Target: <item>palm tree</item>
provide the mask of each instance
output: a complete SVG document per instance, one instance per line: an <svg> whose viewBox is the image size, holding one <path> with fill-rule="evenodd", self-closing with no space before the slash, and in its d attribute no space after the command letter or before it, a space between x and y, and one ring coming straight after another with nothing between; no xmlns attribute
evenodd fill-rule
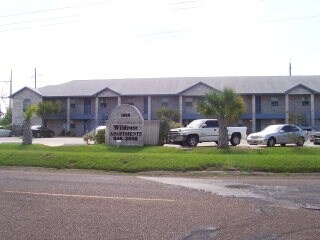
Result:
<svg viewBox="0 0 320 240"><path fill-rule="evenodd" d="M47 127L47 124L49 116L53 114L59 114L61 111L61 102L59 101L57 101L53 103L48 101L46 101L38 103L36 113L41 119L42 117L42 125Z"/></svg>
<svg viewBox="0 0 320 240"><path fill-rule="evenodd" d="M227 126L231 124L236 122L245 109L245 105L244 101L241 96L238 95L233 89L229 88L224 88L222 92L213 91L205 95L204 100L200 102L198 106L198 110L203 114L209 117L217 118L219 123L219 135L218 148L229 148L228 141L228 133Z"/></svg>
<svg viewBox="0 0 320 240"><path fill-rule="evenodd" d="M22 144L27 145L33 144L32 143L32 137L31 124L31 120L33 116L37 109L37 107L33 105L26 109L26 110L24 113L23 133L23 139Z"/></svg>

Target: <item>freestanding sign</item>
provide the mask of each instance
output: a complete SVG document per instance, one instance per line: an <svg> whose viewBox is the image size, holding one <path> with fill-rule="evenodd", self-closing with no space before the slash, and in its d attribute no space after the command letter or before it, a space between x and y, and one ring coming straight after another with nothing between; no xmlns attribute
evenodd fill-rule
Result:
<svg viewBox="0 0 320 240"><path fill-rule="evenodd" d="M143 134L144 124L144 120L141 114L138 109L134 106L128 104L124 104L117 107L112 111L111 116L107 123L106 142L111 145L122 146L143 146L144 144Z"/></svg>

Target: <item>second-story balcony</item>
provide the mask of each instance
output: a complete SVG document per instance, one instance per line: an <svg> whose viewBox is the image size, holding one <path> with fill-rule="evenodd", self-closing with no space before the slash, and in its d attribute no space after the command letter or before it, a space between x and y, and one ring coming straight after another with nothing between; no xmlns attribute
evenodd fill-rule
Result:
<svg viewBox="0 0 320 240"><path fill-rule="evenodd" d="M70 119L77 120L88 120L93 119L96 117L92 114L87 114L75 113L71 113L70 115ZM51 120L60 120L67 119L67 114L65 113L61 113L56 115L52 115L48 118Z"/></svg>
<svg viewBox="0 0 320 240"><path fill-rule="evenodd" d="M255 118L258 119L264 119L268 120L277 119L285 119L285 113L256 113ZM251 113L245 113L241 115L241 119L246 120L251 120L253 118L253 114Z"/></svg>

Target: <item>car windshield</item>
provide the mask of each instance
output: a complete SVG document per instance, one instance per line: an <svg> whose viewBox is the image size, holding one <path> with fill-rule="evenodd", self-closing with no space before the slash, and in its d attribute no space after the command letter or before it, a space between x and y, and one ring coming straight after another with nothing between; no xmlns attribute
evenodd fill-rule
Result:
<svg viewBox="0 0 320 240"><path fill-rule="evenodd" d="M200 127L203 122L203 120L196 120L192 121L189 125L188 123L187 128L200 128Z"/></svg>
<svg viewBox="0 0 320 240"><path fill-rule="evenodd" d="M271 125L267 127L262 130L261 132L266 133L274 132L278 132L283 126L284 125Z"/></svg>

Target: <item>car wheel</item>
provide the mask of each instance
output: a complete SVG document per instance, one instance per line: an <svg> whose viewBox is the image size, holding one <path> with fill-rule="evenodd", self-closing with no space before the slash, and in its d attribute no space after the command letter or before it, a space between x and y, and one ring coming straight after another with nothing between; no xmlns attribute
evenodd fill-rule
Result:
<svg viewBox="0 0 320 240"><path fill-rule="evenodd" d="M296 145L299 146L303 146L305 141L303 137L299 137L297 142Z"/></svg>
<svg viewBox="0 0 320 240"><path fill-rule="evenodd" d="M198 136L194 135L190 135L190 137L189 135L186 142L189 147L196 147L198 143L199 139L198 141Z"/></svg>
<svg viewBox="0 0 320 240"><path fill-rule="evenodd" d="M270 137L267 142L267 146L270 147L271 147L275 146L276 142L276 139L274 137Z"/></svg>
<svg viewBox="0 0 320 240"><path fill-rule="evenodd" d="M234 146L239 145L241 141L241 136L238 134L233 134L230 141L231 145Z"/></svg>

